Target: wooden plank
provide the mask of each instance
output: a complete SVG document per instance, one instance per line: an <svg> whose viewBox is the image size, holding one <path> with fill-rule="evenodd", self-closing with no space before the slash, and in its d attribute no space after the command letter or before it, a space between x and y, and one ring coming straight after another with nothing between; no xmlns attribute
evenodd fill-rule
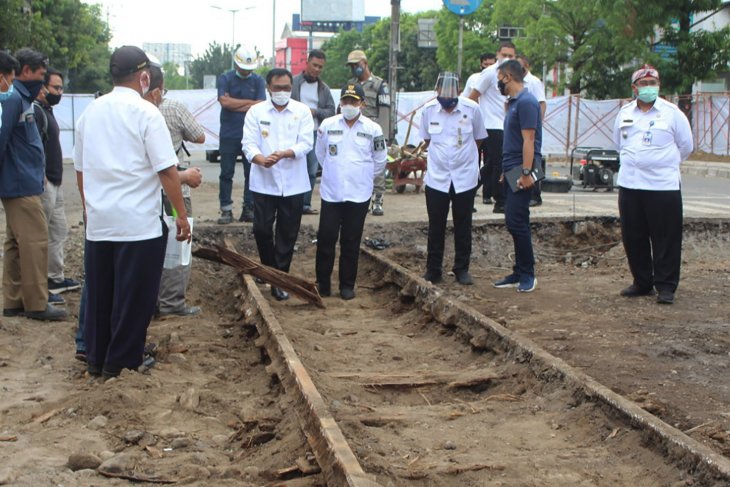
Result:
<svg viewBox="0 0 730 487"><path fill-rule="evenodd" d="M373 487L380 486L365 473L348 444L342 432L325 404L323 399L268 304L250 275L246 275L243 280L248 293L247 303L243 305L259 314L262 319L256 320L257 329L265 344L267 352L273 361L270 367L274 368L286 391L293 396L298 419L321 469L327 485L358 487Z"/></svg>
<svg viewBox="0 0 730 487"><path fill-rule="evenodd" d="M494 381L502 379L502 377L489 371L475 371L473 372L439 372L392 374L368 373L339 373L325 374L331 377L339 379L347 379L367 387L398 388L414 388L438 385L446 385L449 389L468 388L490 383Z"/></svg>

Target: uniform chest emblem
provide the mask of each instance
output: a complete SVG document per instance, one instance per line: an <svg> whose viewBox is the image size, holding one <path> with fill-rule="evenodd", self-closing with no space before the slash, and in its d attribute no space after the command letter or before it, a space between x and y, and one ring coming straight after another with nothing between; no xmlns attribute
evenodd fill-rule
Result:
<svg viewBox="0 0 730 487"><path fill-rule="evenodd" d="M329 155L332 156L336 156L338 153L338 149L337 144L329 144L328 147Z"/></svg>

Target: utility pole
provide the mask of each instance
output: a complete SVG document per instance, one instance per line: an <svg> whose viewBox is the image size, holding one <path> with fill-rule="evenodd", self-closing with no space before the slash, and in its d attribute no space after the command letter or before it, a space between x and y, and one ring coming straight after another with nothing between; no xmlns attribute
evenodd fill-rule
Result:
<svg viewBox="0 0 730 487"><path fill-rule="evenodd" d="M388 82L390 89L391 104L390 119L390 130L388 134L388 138L391 142L395 140L397 117L397 104L396 102L398 89L397 84L398 54L400 50L400 18L401 4L400 0L391 0L391 38L389 56L389 78Z"/></svg>

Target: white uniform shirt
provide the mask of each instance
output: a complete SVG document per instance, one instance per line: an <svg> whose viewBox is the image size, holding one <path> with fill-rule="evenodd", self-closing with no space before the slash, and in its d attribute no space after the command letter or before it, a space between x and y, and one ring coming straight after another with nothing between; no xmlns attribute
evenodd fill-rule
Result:
<svg viewBox="0 0 730 487"><path fill-rule="evenodd" d="M348 126L343 116L339 114L325 119L319 127L315 151L317 157L322 167L322 176L320 186L321 200L334 203L347 201L361 203L370 200L373 190L373 179L376 174L381 174L386 164L387 150L381 126L373 121L361 114L352 127Z"/></svg>
<svg viewBox="0 0 730 487"><path fill-rule="evenodd" d="M424 180L425 184L429 187L442 192L449 193L452 182L456 193L461 193L472 189L477 186L479 179L479 156L475 140L483 139L487 137L479 106L472 100L460 97L457 105L451 113L445 111L435 99L424 106L421 116L420 135L425 140L430 140L428 151L428 168Z"/></svg>
<svg viewBox="0 0 730 487"><path fill-rule="evenodd" d="M500 93L497 85L498 81L497 76L497 72L498 64L493 64L482 71L474 87L480 94L480 105L484 105L483 114L485 128L489 130L504 130L505 104L508 98Z"/></svg>
<svg viewBox="0 0 730 487"><path fill-rule="evenodd" d="M652 108L642 113L635 100L626 105L620 110L614 125L614 141L620 153L620 166L617 183L621 187L632 189L655 190L679 190L681 181L680 164L693 152L693 139L690 125L686 117L677 106L658 97Z"/></svg>
<svg viewBox="0 0 730 487"><path fill-rule="evenodd" d="M157 107L142 98L139 93L129 88L116 86L112 92L93 101L82 114L77 125L74 152L74 165L76 170L83 173L83 185L87 214L86 238L92 241L137 241L155 238L162 235L161 219L161 184L157 172L177 164L177 159L164 118Z"/></svg>
<svg viewBox="0 0 730 487"><path fill-rule="evenodd" d="M530 72L528 72L523 81L525 88L537 99L538 103L546 102L545 89L543 82L537 77Z"/></svg>
<svg viewBox="0 0 730 487"><path fill-rule="evenodd" d="M468 78L464 89L461 96L468 98L473 90L476 89L475 87L482 73L483 72L477 72L479 73L474 73ZM483 121L486 119L485 115L487 108L487 97L481 96L480 97L478 102Z"/></svg>
<svg viewBox="0 0 730 487"><path fill-rule="evenodd" d="M268 168L252 163L251 167L249 185L251 191L276 196L290 196L307 192L311 190L307 168L306 156L313 146L314 121L308 106L292 99L280 113L269 99L251 107L246 115L243 132L243 149L248 160L252 161L258 155L268 156L276 151L292 149L296 158L283 158L274 165Z"/></svg>

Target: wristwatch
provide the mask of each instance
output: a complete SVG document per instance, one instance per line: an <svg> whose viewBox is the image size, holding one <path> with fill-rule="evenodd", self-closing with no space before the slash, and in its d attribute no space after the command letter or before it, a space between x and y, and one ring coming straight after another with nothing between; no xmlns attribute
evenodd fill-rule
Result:
<svg viewBox="0 0 730 487"><path fill-rule="evenodd" d="M521 173L523 174L521 175L527 176L531 175L531 169L522 168Z"/></svg>

